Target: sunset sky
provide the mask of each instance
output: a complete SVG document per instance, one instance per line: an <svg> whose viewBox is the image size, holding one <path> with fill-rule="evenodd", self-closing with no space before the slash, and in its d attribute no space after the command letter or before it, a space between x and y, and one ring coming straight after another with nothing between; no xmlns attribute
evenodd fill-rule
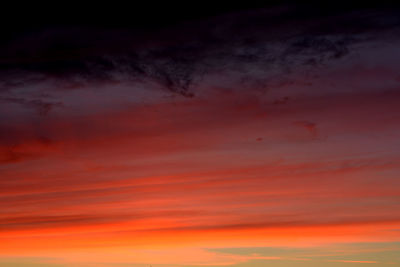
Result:
<svg viewBox="0 0 400 267"><path fill-rule="evenodd" d="M295 267L400 266L400 9L396 6L315 6L286 1L274 1L265 6L197 7L182 12L169 7L138 6L129 19L128 12L114 13L109 19L99 21L104 13L116 11L103 7L93 21L82 11L75 21L49 16L42 20L32 15L11 29L2 21L4 30L0 47L0 266L9 267L189 267L212 266L253 267ZM164 7L173 13L163 14Z"/></svg>

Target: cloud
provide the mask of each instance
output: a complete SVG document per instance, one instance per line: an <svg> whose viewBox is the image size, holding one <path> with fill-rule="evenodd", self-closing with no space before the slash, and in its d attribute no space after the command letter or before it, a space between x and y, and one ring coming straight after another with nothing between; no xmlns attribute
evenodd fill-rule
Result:
<svg viewBox="0 0 400 267"><path fill-rule="evenodd" d="M377 261L368 261L352 260L326 260L329 262L335 262L350 263L380 263Z"/></svg>
<svg viewBox="0 0 400 267"><path fill-rule="evenodd" d="M395 11L384 13L392 19L383 21L375 18L380 11L373 12L365 11L355 14L340 12L328 20L322 17L314 17L306 18L298 15L299 11L294 8L278 8L270 10L257 10L231 14L169 28L157 33L146 35L132 29L108 29L103 31L87 28L78 29L74 28L44 29L40 32L15 39L7 49L7 56L1 62L2 89L18 88L23 85L41 83L45 80L56 82L57 87L76 88L98 83L131 82L135 84L155 82L168 91L188 97L194 96L199 83L206 77L219 72L225 73L232 79L246 80L251 84L259 83L264 84L277 75L286 80L286 74L304 66L320 67L324 64L347 56L356 49L356 45L366 42L369 34L376 35L377 29L394 30L398 25ZM286 18L294 15L299 16L295 25L287 25ZM17 54L13 47L17 47L26 53L25 57L11 56ZM26 79L26 75L41 78ZM219 25L212 30L209 25Z"/></svg>
<svg viewBox="0 0 400 267"><path fill-rule="evenodd" d="M40 116L46 116L50 111L56 107L63 107L63 104L60 102L50 102L44 101L40 99L35 99L29 100L22 98L2 97L4 98L0 98L0 102L7 103L13 103L18 104L26 108L35 110Z"/></svg>
<svg viewBox="0 0 400 267"><path fill-rule="evenodd" d="M317 136L317 124L309 121L297 121L293 123L296 125L305 128L311 135L314 138L318 137Z"/></svg>

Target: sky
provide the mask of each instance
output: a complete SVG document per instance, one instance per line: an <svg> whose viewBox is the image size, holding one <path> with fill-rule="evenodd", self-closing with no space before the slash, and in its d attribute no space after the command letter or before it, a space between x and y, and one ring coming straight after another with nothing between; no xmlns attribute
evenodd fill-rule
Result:
<svg viewBox="0 0 400 267"><path fill-rule="evenodd" d="M139 5L132 12L103 8L91 18L84 7L75 20L52 13L46 17L30 15L12 27L5 24L0 47L0 266L91 267L177 267L224 266L240 267L365 266L398 266L400 261L400 9L396 6L317 5L294 2L274 1L265 6L182 7L183 12L168 6ZM103 14L115 12L104 20Z"/></svg>

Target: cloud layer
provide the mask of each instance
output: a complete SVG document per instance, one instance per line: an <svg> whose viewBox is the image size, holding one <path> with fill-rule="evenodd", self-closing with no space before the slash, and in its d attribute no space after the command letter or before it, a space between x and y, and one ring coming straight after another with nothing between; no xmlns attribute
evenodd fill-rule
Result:
<svg viewBox="0 0 400 267"><path fill-rule="evenodd" d="M389 255L373 258L353 253L344 255L336 249L341 246L356 250L368 244L375 250L400 239L399 142L400 87L399 18L397 10L349 10L317 15L284 4L273 8L236 12L150 31L121 28L50 27L19 35L0 48L0 262L24 264L35 256L38 263L68 266L111 266L121 264L165 264L169 266L222 265L251 266L278 261L285 266L310 266L323 262L324 266L352 266L356 264L397 264L400 259ZM277 251L271 254L260 253L255 247L310 249L304 252ZM236 253L238 248L246 250L244 254Z"/></svg>

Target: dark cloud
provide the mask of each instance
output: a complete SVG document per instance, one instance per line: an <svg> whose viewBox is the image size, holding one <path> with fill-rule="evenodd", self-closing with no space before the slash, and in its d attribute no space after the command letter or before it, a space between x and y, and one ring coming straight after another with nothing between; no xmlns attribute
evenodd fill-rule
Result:
<svg viewBox="0 0 400 267"><path fill-rule="evenodd" d="M284 60L291 57L303 57L303 64L308 65L314 65L322 63L327 60L332 59L337 59L343 57L349 53L349 49L348 47L352 40L349 38L342 37L337 40L330 40L325 37L316 36L318 37L303 37L297 40L290 44L288 48L284 52L282 57Z"/></svg>
<svg viewBox="0 0 400 267"><path fill-rule="evenodd" d="M291 99L287 96L284 97L279 99L278 99L273 102L274 105L285 104Z"/></svg>
<svg viewBox="0 0 400 267"><path fill-rule="evenodd" d="M47 102L40 99L27 100L27 99L22 98L2 97L4 98L0 98L0 102L7 103L13 103L18 104L26 108L35 110L40 116L44 116L47 115L50 111L56 107L61 107L64 105L60 102Z"/></svg>
<svg viewBox="0 0 400 267"><path fill-rule="evenodd" d="M136 28L115 28L75 27L43 28L15 38L0 50L0 76L2 77L1 90L41 83L43 79L61 82L65 88L74 88L97 82L155 82L170 91L188 97L194 96L196 84L207 74L221 72L230 72L240 80L253 84L266 82L270 76L283 75L300 66L319 67L323 63L342 58L351 53L354 44L368 39L368 33L377 34L378 30L390 30L399 26L400 22L397 10L370 11L365 9L357 12L344 9L334 10L326 16L315 11L303 9L301 5L286 5L282 4L266 9L252 10L231 13L163 28L162 30L145 32ZM47 113L46 103L31 103L42 108L42 113ZM37 78L26 79L27 73Z"/></svg>

